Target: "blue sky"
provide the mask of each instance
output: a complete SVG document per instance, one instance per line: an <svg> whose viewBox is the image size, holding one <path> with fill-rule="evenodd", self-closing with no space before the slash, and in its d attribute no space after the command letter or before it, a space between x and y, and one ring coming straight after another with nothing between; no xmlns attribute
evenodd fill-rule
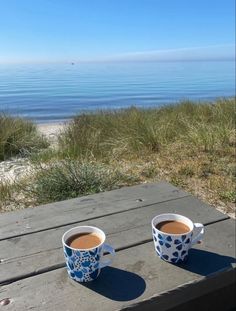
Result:
<svg viewBox="0 0 236 311"><path fill-rule="evenodd" d="M234 59L235 29L234 0L86 0L0 0L0 62L62 61L111 60L145 60L158 59L162 60L215 59Z"/></svg>

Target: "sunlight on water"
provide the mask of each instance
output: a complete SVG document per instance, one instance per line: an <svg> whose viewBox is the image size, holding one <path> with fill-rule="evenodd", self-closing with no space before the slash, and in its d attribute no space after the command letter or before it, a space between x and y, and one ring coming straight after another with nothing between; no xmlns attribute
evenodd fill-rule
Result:
<svg viewBox="0 0 236 311"><path fill-rule="evenodd" d="M91 64L42 65L0 65L0 110L12 114L30 118L40 123L66 120L76 113L80 113L84 111L100 109L122 108L134 105L141 107L150 107L162 105L184 99L214 99L219 97L236 95L234 83L235 79L233 62L160 62L152 63L144 62L142 63L109 63Z"/></svg>

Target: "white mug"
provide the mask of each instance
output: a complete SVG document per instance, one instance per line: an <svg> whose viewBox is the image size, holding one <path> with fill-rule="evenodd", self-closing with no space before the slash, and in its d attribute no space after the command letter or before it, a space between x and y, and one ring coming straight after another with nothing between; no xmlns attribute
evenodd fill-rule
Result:
<svg viewBox="0 0 236 311"><path fill-rule="evenodd" d="M95 227L89 226L79 226L71 229L64 233L62 237L62 241L64 253L67 269L68 275L74 280L78 282L86 282L94 280L99 276L101 269L111 264L111 260L102 261L102 257L104 252L109 252L113 257L115 254L115 250L109 245L105 243L106 236L104 232L100 229ZM101 239L101 243L95 247L88 249L76 249L71 247L67 244L67 240L71 237L75 235L81 233L94 233Z"/></svg>
<svg viewBox="0 0 236 311"><path fill-rule="evenodd" d="M173 263L177 263L186 261L188 256L188 252L191 247L202 239L204 234L204 228L203 224L198 223L194 223L188 218L182 215L174 214L168 213L170 214L160 214L153 218L152 223L152 233L154 242L154 246L157 254L160 258L166 261ZM189 231L185 233L179 234L166 233L161 231L156 228L157 224L164 221L177 221L182 223L189 227Z"/></svg>

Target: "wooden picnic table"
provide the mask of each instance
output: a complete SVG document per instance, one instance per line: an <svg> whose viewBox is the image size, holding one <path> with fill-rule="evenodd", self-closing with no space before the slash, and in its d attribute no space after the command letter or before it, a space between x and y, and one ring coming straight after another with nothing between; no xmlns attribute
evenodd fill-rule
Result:
<svg viewBox="0 0 236 311"><path fill-rule="evenodd" d="M235 307L234 293L235 279L235 221L189 194L165 182L144 184L60 202L14 212L0 214L0 310L18 310L22 311L29 310L74 310L89 311L94 310L109 311L122 309L129 310L213 310L229 310ZM84 284L79 284L69 279L66 272L61 242L62 234L70 228L86 224L96 226L105 231L107 235L107 243L112 244L117 251L112 266L103 269L100 276L96 281ZM155 252L151 232L151 220L155 215L168 212L181 214L188 217L194 222L200 222L206 225L204 243L194 246L190 253L189 260L184 264L176 265L165 262L158 258ZM5 306L3 302L10 302Z"/></svg>

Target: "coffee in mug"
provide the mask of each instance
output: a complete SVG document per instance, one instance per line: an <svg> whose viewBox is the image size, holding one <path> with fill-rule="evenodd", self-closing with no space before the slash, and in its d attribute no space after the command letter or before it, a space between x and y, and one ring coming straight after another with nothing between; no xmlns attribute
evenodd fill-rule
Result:
<svg viewBox="0 0 236 311"><path fill-rule="evenodd" d="M70 246L71 248L80 249L87 249L95 247L101 244L101 239L98 235L93 233L85 232L86 233L81 233L73 235L66 241L66 244Z"/></svg>
<svg viewBox="0 0 236 311"><path fill-rule="evenodd" d="M190 228L185 224L181 222L172 220L167 220L169 221L164 221L159 223L156 225L156 229L165 233L176 234L181 234L186 233L190 231Z"/></svg>

